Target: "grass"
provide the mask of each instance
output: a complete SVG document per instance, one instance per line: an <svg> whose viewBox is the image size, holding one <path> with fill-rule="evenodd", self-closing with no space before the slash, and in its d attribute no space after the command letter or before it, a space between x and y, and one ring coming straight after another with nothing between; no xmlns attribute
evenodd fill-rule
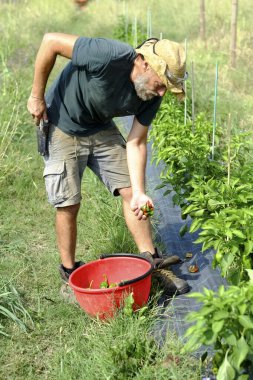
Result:
<svg viewBox="0 0 253 380"><path fill-rule="evenodd" d="M152 10L153 30L157 37L161 31L165 37L182 41L187 37L189 59L196 62L197 107L209 109L212 118L212 105L214 70L216 59L220 62L219 113L220 117L229 110L233 111L234 118L244 128L251 126L252 116L249 111L252 107L250 67L246 64L251 61L250 37L246 30L252 25L252 15L249 11L250 0L240 3L239 26L239 46L238 70L231 70L228 65L229 15L230 2L225 1L217 7L214 0L208 1L207 14L208 27L207 32L208 50L198 38L198 0L188 5L182 0L168 2L164 0L144 2L140 0L133 1L93 0L83 12L76 9L70 0L25 0L0 2L1 43L0 48L0 182L1 189L0 206L1 211L0 232L0 295L8 290L8 302L3 305L31 329L25 332L10 318L1 318L2 330L11 337L0 336L0 378L11 379L129 379L172 379L179 380L200 379L199 362L191 357L180 354L181 343L174 335L168 335L162 348L158 348L151 332L159 311L153 304L149 304L149 312L144 319L128 317L122 313L115 319L105 323L90 319L77 307L63 302L59 294L60 281L57 271L59 261L54 232L54 210L47 204L42 176L43 162L36 152L35 130L26 109L26 102L31 88L34 58L43 34L48 31L58 31L93 36L111 37L117 16L126 12L130 20L136 13L145 30L146 14L144 10L149 6ZM136 248L125 226L119 199L114 200L91 173L87 170L83 182L83 205L79 217L79 232L77 252L77 259L93 260L103 252L136 252ZM59 59L50 81L66 60Z"/></svg>
<svg viewBox="0 0 253 380"><path fill-rule="evenodd" d="M24 307L20 296L16 289L12 286L4 286L4 291L0 294L0 335L9 336L4 330L4 326L1 321L7 318L11 320L17 324L21 330L27 332L28 326L27 321L33 328L33 322L31 317L28 312Z"/></svg>

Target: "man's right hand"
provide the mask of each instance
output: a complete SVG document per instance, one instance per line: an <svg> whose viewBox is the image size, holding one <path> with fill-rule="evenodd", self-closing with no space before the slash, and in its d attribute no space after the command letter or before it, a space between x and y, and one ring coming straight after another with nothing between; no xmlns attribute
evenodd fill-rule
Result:
<svg viewBox="0 0 253 380"><path fill-rule="evenodd" d="M32 116L36 125L38 126L42 118L44 121L48 121L48 119L46 111L46 104L44 99L37 98L31 95L30 96L27 103L27 108L30 113Z"/></svg>
<svg viewBox="0 0 253 380"><path fill-rule="evenodd" d="M73 48L78 36L60 33L46 33L44 36L38 52L36 58L35 65L34 78L30 97L27 104L28 111L30 112L34 119L36 125L39 125L40 120L42 119L47 122L46 105L44 98L44 95L48 79L49 76L54 66L57 55L59 55L70 59L72 58Z"/></svg>

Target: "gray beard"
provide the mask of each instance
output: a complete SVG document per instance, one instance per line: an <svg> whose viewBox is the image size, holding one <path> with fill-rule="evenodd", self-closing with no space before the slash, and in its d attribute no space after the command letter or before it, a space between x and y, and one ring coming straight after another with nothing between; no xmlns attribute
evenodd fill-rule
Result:
<svg viewBox="0 0 253 380"><path fill-rule="evenodd" d="M146 76L139 74L135 81L133 81L136 92L138 97L144 101L150 100L156 96L158 95L153 91L147 89L146 86L149 78L146 77Z"/></svg>

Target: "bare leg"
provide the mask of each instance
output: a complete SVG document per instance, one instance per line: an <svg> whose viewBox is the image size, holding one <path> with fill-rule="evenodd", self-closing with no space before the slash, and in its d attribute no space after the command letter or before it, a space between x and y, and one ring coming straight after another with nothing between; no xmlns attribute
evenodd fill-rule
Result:
<svg viewBox="0 0 253 380"><path fill-rule="evenodd" d="M56 228L57 242L58 248L60 252L61 260L64 267L70 269L74 267L75 261L75 254L77 234L77 219L78 211L80 207L80 204L59 208L57 208L56 217Z"/></svg>
<svg viewBox="0 0 253 380"><path fill-rule="evenodd" d="M130 203L132 195L131 188L125 188L123 189L119 189L119 193L120 193L123 199L123 206L125 218L128 227L131 233L140 252L144 252L148 251L152 254L156 253L153 245L151 231L151 227L149 219L143 220L138 220L135 215L132 211L130 207ZM154 270L153 275L156 280L165 290L168 295L183 294L189 291L189 286L186 281L175 276L171 270L168 270L168 268L173 262L171 262L171 258L165 259L154 258L154 264L163 269Z"/></svg>
<svg viewBox="0 0 253 380"><path fill-rule="evenodd" d="M132 235L135 242L140 252L144 252L148 251L153 254L155 250L152 240L152 234L151 227L149 219L145 220L138 220L134 214L130 207L130 203L132 195L131 188L124 188L119 190L119 192L122 197L123 203L123 209L126 222L129 230Z"/></svg>

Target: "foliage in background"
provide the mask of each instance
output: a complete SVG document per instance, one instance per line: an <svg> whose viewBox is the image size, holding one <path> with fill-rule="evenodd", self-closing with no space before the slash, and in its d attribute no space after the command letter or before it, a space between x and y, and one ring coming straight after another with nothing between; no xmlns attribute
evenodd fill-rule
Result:
<svg viewBox="0 0 253 380"><path fill-rule="evenodd" d="M129 22L125 16L121 15L118 19L118 22L113 31L113 38L121 41L124 42L128 43L134 47L135 47L142 43L146 38L146 34L143 31L143 27L141 23L137 21L136 26L136 31L133 29L135 28L134 21ZM136 41L138 45L134 46Z"/></svg>

